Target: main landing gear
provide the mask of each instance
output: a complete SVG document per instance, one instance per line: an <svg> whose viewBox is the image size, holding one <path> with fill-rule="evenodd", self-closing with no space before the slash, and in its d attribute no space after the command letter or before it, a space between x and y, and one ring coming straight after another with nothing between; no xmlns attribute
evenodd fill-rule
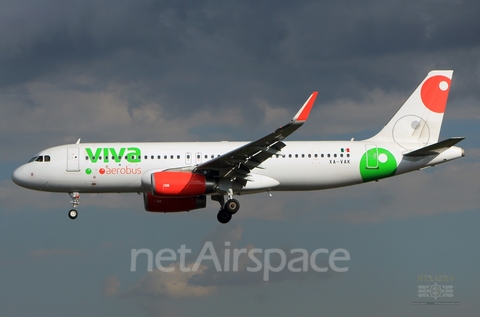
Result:
<svg viewBox="0 0 480 317"><path fill-rule="evenodd" d="M232 218L232 214L233 215L238 211L240 207L240 203L235 199L228 197L230 198L225 204L225 201L224 196L219 196L213 195L215 196L211 196L212 200L218 201L220 204L220 209L217 215L217 219L220 223L225 224L229 222Z"/></svg>
<svg viewBox="0 0 480 317"><path fill-rule="evenodd" d="M71 203L73 204L73 207L68 213L69 218L73 220L74 219L76 219L78 215L78 213L76 209L77 208L79 204L80 194L79 192L70 192L69 194L72 199Z"/></svg>

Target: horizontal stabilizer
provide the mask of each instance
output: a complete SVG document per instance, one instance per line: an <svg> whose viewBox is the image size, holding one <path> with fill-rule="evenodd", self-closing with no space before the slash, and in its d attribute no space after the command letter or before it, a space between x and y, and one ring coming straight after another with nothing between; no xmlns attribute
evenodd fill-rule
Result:
<svg viewBox="0 0 480 317"><path fill-rule="evenodd" d="M441 153L451 147L463 140L466 137L453 137L434 144L406 153L403 154L404 156L417 157L432 155L437 155Z"/></svg>

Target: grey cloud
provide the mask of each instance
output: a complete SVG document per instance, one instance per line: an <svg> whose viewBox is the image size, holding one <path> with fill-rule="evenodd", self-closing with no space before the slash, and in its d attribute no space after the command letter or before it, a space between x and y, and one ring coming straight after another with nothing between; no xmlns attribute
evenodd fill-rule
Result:
<svg viewBox="0 0 480 317"><path fill-rule="evenodd" d="M111 297L117 295L118 292L120 287L120 282L118 281L118 277L115 275L107 277L106 277L102 285L101 294L105 297Z"/></svg>
<svg viewBox="0 0 480 317"><path fill-rule="evenodd" d="M474 3L440 3L424 1L409 6L399 0L389 3L341 1L337 3L325 2L301 2L294 5L280 1L273 6L267 3L205 1L192 3L168 1L115 2L57 3L52 1L40 5L34 2L19 8L7 8L11 33L4 42L0 62L5 66L1 82L6 85L42 78L64 82L64 77L76 72L94 78L90 85L94 89L104 89L108 83L117 82L135 84L128 93L143 89L143 97L150 100L164 98L170 106L167 110L178 115L178 106L194 110L199 107L210 108L226 105L233 106L248 105L251 97L265 96L282 105L292 104L293 96L282 102L288 94L278 96L279 90L313 86L309 82L325 88L324 98L329 98L338 92L344 95L355 91L345 89L344 82L348 76L355 79L352 84L364 89L365 77L384 75L382 69L373 65L376 59L392 54L408 65L406 58L412 58L411 53L423 54L427 51L479 46L473 34L479 23L470 12L476 12ZM389 65L390 71L398 68L394 65Z"/></svg>

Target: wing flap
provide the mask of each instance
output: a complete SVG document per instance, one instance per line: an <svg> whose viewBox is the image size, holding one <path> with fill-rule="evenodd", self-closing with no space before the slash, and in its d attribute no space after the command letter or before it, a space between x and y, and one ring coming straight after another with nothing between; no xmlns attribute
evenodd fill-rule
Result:
<svg viewBox="0 0 480 317"><path fill-rule="evenodd" d="M261 164L266 160L278 153L286 146L282 141L285 138L302 126L308 118L311 109L319 92L314 92L311 95L289 123L277 129L273 132L257 140L251 142L222 155L199 165L194 170L194 172L206 172L215 171L217 176L222 177L237 177L239 182L243 184L247 181L247 176L250 171L255 168L262 168Z"/></svg>

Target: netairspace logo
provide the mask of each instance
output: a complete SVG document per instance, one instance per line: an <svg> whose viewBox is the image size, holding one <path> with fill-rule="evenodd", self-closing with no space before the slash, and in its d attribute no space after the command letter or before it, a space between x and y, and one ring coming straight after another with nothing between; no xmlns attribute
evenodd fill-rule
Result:
<svg viewBox="0 0 480 317"><path fill-rule="evenodd" d="M144 248L131 250L131 262L130 271L137 272L137 262L139 257L142 259L147 258L147 271L153 271L154 262L156 268L160 271L168 273L178 269L183 272L196 272L206 265L212 264L217 272L240 272L239 266L248 272L263 272L263 281L269 281L271 273L278 273L285 270L292 272L307 272L310 270L317 272L328 272L329 270L340 273L347 272L349 268L346 261L350 261L350 253L345 249L340 248L330 251L325 248L320 248L315 250L310 253L306 249L298 248L291 249L289 252L279 248L262 249L258 248L230 248L230 242L226 241L225 248L221 252L217 252L212 242L205 242L193 265L190 263L186 264L187 255L192 253L192 249L187 249L186 245L182 245L177 250L166 248L157 252L155 256L151 250ZM223 260L218 257L217 253L223 254ZM144 260L140 260L142 264ZM317 264L320 262L324 264Z"/></svg>

